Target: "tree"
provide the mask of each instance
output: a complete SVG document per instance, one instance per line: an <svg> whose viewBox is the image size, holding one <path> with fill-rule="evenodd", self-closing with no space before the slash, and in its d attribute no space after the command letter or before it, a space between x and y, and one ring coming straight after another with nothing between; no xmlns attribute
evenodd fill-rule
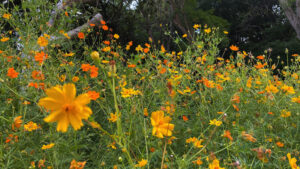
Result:
<svg viewBox="0 0 300 169"><path fill-rule="evenodd" d="M281 6L284 11L284 12L290 23L296 32L298 40L299 38L300 40L300 0L279 0L279 2Z"/></svg>

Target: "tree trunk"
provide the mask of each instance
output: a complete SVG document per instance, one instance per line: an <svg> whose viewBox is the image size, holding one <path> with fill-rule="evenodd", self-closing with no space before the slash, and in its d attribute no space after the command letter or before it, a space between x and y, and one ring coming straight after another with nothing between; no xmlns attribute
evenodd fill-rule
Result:
<svg viewBox="0 0 300 169"><path fill-rule="evenodd" d="M290 23L296 32L297 36L297 37L300 41L300 0L296 0L296 8L297 9L293 10L288 1L289 0L279 0L279 2L281 6L284 11L284 12Z"/></svg>

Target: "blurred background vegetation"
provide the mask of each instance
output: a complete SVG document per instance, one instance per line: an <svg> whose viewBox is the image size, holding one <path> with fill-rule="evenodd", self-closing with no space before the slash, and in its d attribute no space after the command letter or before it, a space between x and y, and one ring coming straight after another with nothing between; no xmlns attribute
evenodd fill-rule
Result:
<svg viewBox="0 0 300 169"><path fill-rule="evenodd" d="M255 56L263 54L265 50L271 51L271 57L275 63L278 56L285 60L285 49L288 48L291 55L300 51L300 40L297 38L296 33L286 17L282 8L281 8L278 0L182 0L87 0L83 3L76 3L76 8L80 11L67 11L73 14L69 16L78 22L72 23L74 28L85 23L93 16L97 13L101 13L109 26L114 32L120 35L120 43L124 45L130 41L134 41L134 46L148 42L150 36L153 40L152 44L158 45L163 44L167 50L180 50L169 35L175 36L177 31L179 36L187 34L187 43L192 43L193 29L194 24L208 25L210 27L219 27L220 32L229 31L228 35L224 36L223 42L220 44L221 54L225 51L225 57L226 52L225 48L232 44L239 46L241 50L249 51ZM1 0L1 5L8 9L21 5L25 1L17 0ZM5 33L12 28L7 24L4 30L0 30ZM53 4L53 10L58 0L52 0L48 2ZM20 17L22 17L22 12L27 9L20 9ZM100 33L99 36L107 36Z"/></svg>

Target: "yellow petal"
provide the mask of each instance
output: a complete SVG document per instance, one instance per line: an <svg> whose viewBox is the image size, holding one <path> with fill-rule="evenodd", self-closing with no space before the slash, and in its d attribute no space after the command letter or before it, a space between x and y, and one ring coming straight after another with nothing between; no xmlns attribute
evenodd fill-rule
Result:
<svg viewBox="0 0 300 169"><path fill-rule="evenodd" d="M61 115L61 111L54 111L56 112L51 112L50 115L45 118L44 119L45 122L53 122L58 121L59 118L57 118Z"/></svg>
<svg viewBox="0 0 300 169"><path fill-rule="evenodd" d="M87 118L92 114L92 110L88 107L86 106L84 107L83 108L83 109L81 113L80 112L81 118L85 119L89 119Z"/></svg>
<svg viewBox="0 0 300 169"><path fill-rule="evenodd" d="M57 126L57 131L59 131L66 132L69 124L69 121L66 114L61 114L59 118L59 120Z"/></svg>
<svg viewBox="0 0 300 169"><path fill-rule="evenodd" d="M81 117L79 117L75 114L68 114L68 118L71 124L75 131L76 130L77 130L81 128L82 125L83 127L83 124L80 118Z"/></svg>
<svg viewBox="0 0 300 169"><path fill-rule="evenodd" d="M38 105L43 107L49 110L54 111L52 110L57 110L61 109L61 103L58 101L52 98L48 97L40 99Z"/></svg>
<svg viewBox="0 0 300 169"><path fill-rule="evenodd" d="M88 94L82 94L78 96L75 100L76 103L80 105L85 105L90 103L90 98Z"/></svg>
<svg viewBox="0 0 300 169"><path fill-rule="evenodd" d="M63 102L65 97L64 93L63 92L59 86L55 86L57 87L53 87L49 89L46 89L46 93L48 96L49 97L54 99L58 101L59 102Z"/></svg>
<svg viewBox="0 0 300 169"><path fill-rule="evenodd" d="M63 89L63 91L67 100L69 101L73 101L75 99L76 95L76 89L74 84L70 83L68 84L64 84Z"/></svg>

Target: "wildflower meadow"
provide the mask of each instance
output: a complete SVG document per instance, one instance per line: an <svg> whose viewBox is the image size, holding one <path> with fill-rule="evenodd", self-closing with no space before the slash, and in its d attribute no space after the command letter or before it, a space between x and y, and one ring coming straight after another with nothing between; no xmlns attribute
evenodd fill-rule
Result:
<svg viewBox="0 0 300 169"><path fill-rule="evenodd" d="M0 169L11 169L35 168L44 169L66 169L124 168L173 169L204 168L214 169L235 168L239 169L254 168L265 168L274 169L285 168L300 169L300 55L285 50L285 61L274 63L270 57L271 51L267 50L256 56L234 44L227 45L228 57L222 54L220 44L229 32L219 28L195 23L190 34L166 34L172 38L179 50L169 51L163 43L157 43L151 38L141 45L129 40L125 45L118 42L123 37L111 29L105 18L100 15L87 18L87 23L76 28L76 6L65 7L56 17L52 17L53 3L46 1L25 1L20 8L24 11L20 18L19 7L8 8L0 7L0 28L11 27L10 31L1 31L0 42Z"/></svg>

